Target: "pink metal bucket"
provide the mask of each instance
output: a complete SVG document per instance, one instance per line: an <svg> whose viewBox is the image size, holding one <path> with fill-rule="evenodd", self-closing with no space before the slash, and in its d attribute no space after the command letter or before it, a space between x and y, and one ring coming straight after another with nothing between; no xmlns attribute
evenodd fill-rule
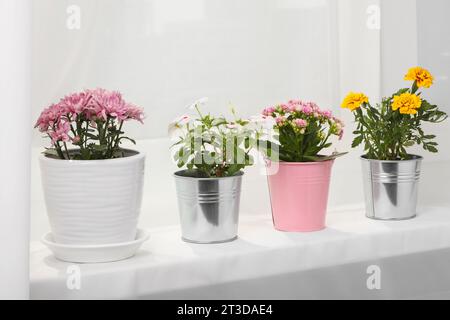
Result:
<svg viewBox="0 0 450 320"><path fill-rule="evenodd" d="M277 230L291 232L311 232L321 230L325 228L325 223L331 170L334 160L329 161L296 163L280 162L274 163L268 162L267 166L268 172L268 181L271 200L273 221L274 226Z"/></svg>

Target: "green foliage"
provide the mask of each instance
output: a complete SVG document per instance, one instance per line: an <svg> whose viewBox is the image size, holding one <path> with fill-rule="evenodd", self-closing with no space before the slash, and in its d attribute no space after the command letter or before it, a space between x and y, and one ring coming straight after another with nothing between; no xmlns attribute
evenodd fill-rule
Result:
<svg viewBox="0 0 450 320"><path fill-rule="evenodd" d="M342 137L344 125L342 121L332 116L330 111L324 112L315 104L292 100L288 105L279 105L275 107L267 109L263 112L269 120L273 120L273 131L264 139L259 139L258 149L263 152L266 157L275 161L294 162L310 162L323 161L333 159L343 155L345 153L334 153L329 156L319 155L323 150L332 146L331 137L334 136Z"/></svg>
<svg viewBox="0 0 450 320"><path fill-rule="evenodd" d="M411 90L407 88L400 90L390 97L383 99L381 105L379 103L374 107L367 103L354 111L355 120L357 124L356 130L354 131L355 137L352 144L353 148L357 147L362 144L367 157L371 159L386 160L405 160L411 158L406 149L416 144L421 146L426 150L434 153L439 152L437 148L438 144L434 140L437 136L425 134L422 128L422 122L438 123L444 121L447 117L446 113L439 110L437 106L431 104L423 98L421 105L416 114L402 114L397 110L393 110L392 105L394 97L408 92L415 93L418 89L415 82Z"/></svg>
<svg viewBox="0 0 450 320"><path fill-rule="evenodd" d="M118 158L123 157L124 153L120 146L124 140L130 141L131 143L136 144L135 140L125 136L122 130L124 121L119 121L113 118L108 117L106 121L98 119L94 122L85 119L83 115L78 115L77 119L71 127L71 131L74 137L79 137L79 141L72 141L72 144L78 148L73 150L69 150L66 143L61 141L56 142L53 148L48 148L43 152L48 156L53 157L57 157L61 159L84 160L92 160Z"/></svg>
<svg viewBox="0 0 450 320"><path fill-rule="evenodd" d="M214 117L210 114L202 115L197 105L195 107L198 113L198 118L190 120L185 123L178 121L172 124L172 127L178 129L179 134L177 142L172 146L175 150L174 154L174 158L179 168L186 168L191 175L197 177L222 177L233 176L237 174L246 167L252 165L254 161L253 157L249 154L256 142L254 137L252 137L253 132L248 126L248 120L238 119L233 111L235 119L231 121L223 117Z"/></svg>
<svg viewBox="0 0 450 320"><path fill-rule="evenodd" d="M318 124L313 122L308 127L304 134L297 132L291 125L283 126L278 129L278 133L274 135L274 139L279 142L279 160L287 162L310 162L324 149L329 147L333 144L328 141L330 135L326 133L323 133L323 129Z"/></svg>

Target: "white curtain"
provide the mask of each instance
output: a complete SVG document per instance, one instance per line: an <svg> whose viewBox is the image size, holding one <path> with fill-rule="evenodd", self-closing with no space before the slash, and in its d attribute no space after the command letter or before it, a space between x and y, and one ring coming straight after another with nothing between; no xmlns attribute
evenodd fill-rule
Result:
<svg viewBox="0 0 450 320"><path fill-rule="evenodd" d="M34 66L33 117L37 116L40 109L70 91L99 86L122 91L125 97L146 108L148 119L143 127L130 125L127 129L137 138L165 137L167 123L184 111L184 106L200 97L209 96L213 112L228 112L229 103L234 104L243 115L253 114L270 104L278 103L294 97L318 101L323 107L336 108L338 101L336 22L336 5L334 0L172 0L81 0L69 2L79 8L80 28L67 28L67 20L73 18L73 13L67 13L67 1L41 0L34 7ZM35 145L40 144L40 136L35 134Z"/></svg>
<svg viewBox="0 0 450 320"><path fill-rule="evenodd" d="M373 18L367 9L379 1L345 0L154 0L143 1L109 0L84 0L72 1L69 10L66 2L51 0L41 0L34 6L33 50L33 117L37 117L42 107L70 91L97 86L121 90L126 98L145 107L148 115L145 126L129 124L127 129L132 137L151 138L165 137L167 123L184 111L184 106L197 98L206 96L210 98L209 111L227 113L231 102L243 116L255 114L268 105L295 98L317 101L322 107L333 109L338 115L341 97L347 90L361 90L377 98L380 90L380 30L367 28L368 21ZM156 141L139 146L151 146L149 157L148 172L141 225L147 227L178 223L176 204L166 199L175 196L171 174L174 170L171 166L167 145ZM353 204L363 198L361 188L357 187L354 194L343 193L347 184L360 185L361 179L354 169L359 166L358 160L350 158L336 163L329 206ZM269 201L261 201L260 196L268 193L264 178L249 169L244 187L248 191L242 201L242 213L262 214L270 207ZM36 158L33 162L32 223L32 239L38 239L48 228ZM347 134L346 139L336 147L343 151L349 149L351 135ZM44 143L37 131L34 136L34 146ZM350 125L352 120L350 113L341 113ZM33 151L34 157L39 153L38 148Z"/></svg>
<svg viewBox="0 0 450 320"><path fill-rule="evenodd" d="M0 38L2 39L0 53L0 92L2 99L3 120L0 130L0 220L0 299L27 299L29 294L28 276L29 266L29 240L30 152L31 129L28 124L30 120L30 62L31 0L1 0L0 5Z"/></svg>

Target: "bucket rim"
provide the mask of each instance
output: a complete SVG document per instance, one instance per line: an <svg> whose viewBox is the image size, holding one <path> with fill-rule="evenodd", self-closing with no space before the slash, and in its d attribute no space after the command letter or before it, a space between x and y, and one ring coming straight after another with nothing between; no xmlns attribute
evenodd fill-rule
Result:
<svg viewBox="0 0 450 320"><path fill-rule="evenodd" d="M277 161L270 160L266 160L267 162L272 163L277 163L278 165L285 166L306 166L323 165L328 163L332 163L336 160L334 159L330 159L328 160L318 161L298 162Z"/></svg>
<svg viewBox="0 0 450 320"><path fill-rule="evenodd" d="M423 159L423 157L419 155L410 154L409 156L413 157L411 159L401 160L385 160L373 159L367 158L367 155L363 155L359 158L363 161L373 162L386 163L400 163L413 162L422 161Z"/></svg>
<svg viewBox="0 0 450 320"><path fill-rule="evenodd" d="M180 175L185 172L189 170L184 169L186 170L180 170L173 173L173 176L177 179L193 180L198 181L208 181L221 180L234 179L242 177L245 173L242 171L240 171L236 174L232 176L220 177L196 177L186 176Z"/></svg>

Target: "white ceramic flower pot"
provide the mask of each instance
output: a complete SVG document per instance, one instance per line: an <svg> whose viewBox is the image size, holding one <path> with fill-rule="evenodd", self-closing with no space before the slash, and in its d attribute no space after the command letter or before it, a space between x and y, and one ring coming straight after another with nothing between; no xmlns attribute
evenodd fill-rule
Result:
<svg viewBox="0 0 450 320"><path fill-rule="evenodd" d="M56 243L75 245L99 245L128 242L135 239L142 198L145 158L143 154L127 149L128 156L123 158L103 160L64 160L52 158L42 155L40 161L43 189L53 238Z"/></svg>

